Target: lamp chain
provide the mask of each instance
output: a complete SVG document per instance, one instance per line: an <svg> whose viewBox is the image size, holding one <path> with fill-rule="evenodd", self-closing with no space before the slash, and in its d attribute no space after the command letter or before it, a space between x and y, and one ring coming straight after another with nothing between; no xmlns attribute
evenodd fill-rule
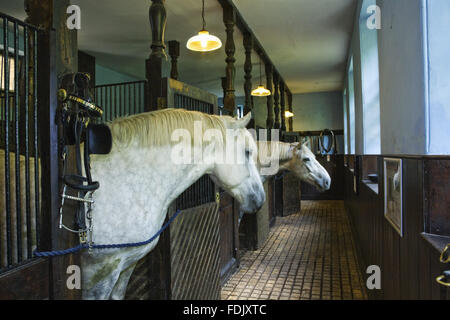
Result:
<svg viewBox="0 0 450 320"><path fill-rule="evenodd" d="M202 14L203 26L202 30L206 30L205 14L205 0L202 0Z"/></svg>
<svg viewBox="0 0 450 320"><path fill-rule="evenodd" d="M262 86L262 72L261 69L262 71L261 66L261 57L260 59L260 86Z"/></svg>

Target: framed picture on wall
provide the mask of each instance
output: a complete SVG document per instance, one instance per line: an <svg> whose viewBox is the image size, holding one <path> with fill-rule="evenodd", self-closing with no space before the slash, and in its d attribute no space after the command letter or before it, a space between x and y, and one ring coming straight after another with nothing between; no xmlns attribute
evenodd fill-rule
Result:
<svg viewBox="0 0 450 320"><path fill-rule="evenodd" d="M400 159L384 158L384 215L385 217L399 234L402 238L403 234L402 189L402 160Z"/></svg>

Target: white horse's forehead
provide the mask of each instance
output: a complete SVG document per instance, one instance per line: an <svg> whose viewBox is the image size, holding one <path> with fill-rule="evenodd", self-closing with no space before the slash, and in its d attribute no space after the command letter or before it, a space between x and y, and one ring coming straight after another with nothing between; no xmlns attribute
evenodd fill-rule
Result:
<svg viewBox="0 0 450 320"><path fill-rule="evenodd" d="M312 152L307 146L303 145L302 148L302 150L305 156L307 156L315 158L315 156Z"/></svg>
<svg viewBox="0 0 450 320"><path fill-rule="evenodd" d="M253 136L248 130L244 128L245 129L235 129L237 130L235 136L238 140L239 142L243 143L243 146L247 149L252 150L250 151L257 150L257 146Z"/></svg>

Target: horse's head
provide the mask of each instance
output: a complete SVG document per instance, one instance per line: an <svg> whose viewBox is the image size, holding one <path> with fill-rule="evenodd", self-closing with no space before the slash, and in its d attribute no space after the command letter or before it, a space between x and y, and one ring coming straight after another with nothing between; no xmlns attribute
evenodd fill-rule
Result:
<svg viewBox="0 0 450 320"><path fill-rule="evenodd" d="M221 187L229 193L240 203L242 211L251 213L259 210L265 201L265 194L261 179L256 166L257 146L255 140L246 127L251 119L251 112L244 117L238 120L227 116L220 117L227 131L227 136L225 145L223 149L226 161L216 162L210 174L211 178Z"/></svg>
<svg viewBox="0 0 450 320"><path fill-rule="evenodd" d="M331 185L331 179L328 173L324 167L317 161L315 156L307 146L306 143L301 143L294 145L293 158L286 164L286 168L293 172L299 179L310 184L315 186L318 190L322 192L330 189Z"/></svg>

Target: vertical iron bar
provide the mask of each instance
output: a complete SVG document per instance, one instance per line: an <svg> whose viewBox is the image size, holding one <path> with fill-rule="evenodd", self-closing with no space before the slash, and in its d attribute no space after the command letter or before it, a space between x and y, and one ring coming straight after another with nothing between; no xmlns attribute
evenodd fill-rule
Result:
<svg viewBox="0 0 450 320"><path fill-rule="evenodd" d="M118 114L118 113L117 106L118 108L117 101L117 86L114 86L114 119L117 118Z"/></svg>
<svg viewBox="0 0 450 320"><path fill-rule="evenodd" d="M121 117L125 114L124 113L122 109L123 105L122 104L122 90L123 86L121 85L118 86L119 92L119 104L118 109L119 107L119 113L118 117Z"/></svg>
<svg viewBox="0 0 450 320"><path fill-rule="evenodd" d="M142 113L144 109L143 107L142 100L142 85L140 82L138 85L138 90L139 106L139 112Z"/></svg>
<svg viewBox="0 0 450 320"><path fill-rule="evenodd" d="M137 113L136 104L136 85L137 84L133 83L133 97L134 95L133 100L134 101L133 104L134 104L133 109L133 114L136 114Z"/></svg>
<svg viewBox="0 0 450 320"><path fill-rule="evenodd" d="M33 57L33 100L34 98L33 107L34 136L34 155L35 163L34 161L35 175L34 179L35 181L35 209L36 231L36 238L37 248L41 247L40 246L40 195L39 188L40 184L39 173L39 163L38 142L39 144L38 135L38 97L37 93L38 89L37 77L38 73L38 44L39 46L38 37L38 31L34 30Z"/></svg>
<svg viewBox="0 0 450 320"><path fill-rule="evenodd" d="M132 115L131 108L131 103L132 99L131 94L131 86L129 83L127 86L128 99L127 108L127 113L128 115Z"/></svg>
<svg viewBox="0 0 450 320"><path fill-rule="evenodd" d="M108 109L109 113L108 120L111 121L112 119L113 110L112 109L112 87L107 87L109 92L108 97L107 95L108 99Z"/></svg>
<svg viewBox="0 0 450 320"><path fill-rule="evenodd" d="M29 140L29 115L28 111L29 107L29 77L28 72L29 64L28 43L29 45L28 36L28 26L24 26L24 92L25 116L24 114L25 120L25 173L26 195L26 215L27 237L27 257L28 259L32 257L32 246L31 219L31 196L30 191L31 187L30 182L30 167Z"/></svg>
<svg viewBox="0 0 450 320"><path fill-rule="evenodd" d="M10 191L10 175L9 142L9 86L10 88L9 79L10 76L9 71L9 58L8 19L5 17L3 21L4 50L3 58L4 64L4 81L5 103L5 180L6 214L6 221L7 243L7 266L12 265L12 255L11 222Z"/></svg>
<svg viewBox="0 0 450 320"><path fill-rule="evenodd" d="M104 122L107 121L107 115L108 113L106 99L106 89L105 87L101 87L100 89L102 100L102 106L104 110L103 120Z"/></svg>
<svg viewBox="0 0 450 320"><path fill-rule="evenodd" d="M15 168L16 214L16 225L17 256L18 262L22 262L22 222L21 211L20 178L20 149L19 126L19 82L18 63L19 57L18 53L19 47L19 40L18 23L14 21L14 103L15 147Z"/></svg>

